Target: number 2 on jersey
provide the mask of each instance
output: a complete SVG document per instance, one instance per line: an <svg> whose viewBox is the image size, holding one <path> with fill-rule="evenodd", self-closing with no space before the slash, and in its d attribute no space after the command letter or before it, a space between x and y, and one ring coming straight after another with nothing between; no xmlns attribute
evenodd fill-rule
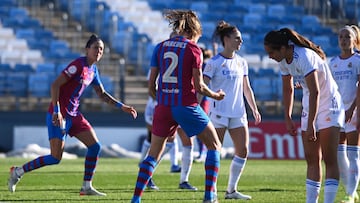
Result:
<svg viewBox="0 0 360 203"><path fill-rule="evenodd" d="M178 56L173 52L166 52L164 55L164 59L171 59L171 62L168 68L167 69L164 73L162 77L162 81L166 83L177 83L178 81L177 77L175 76L171 76L171 75L174 71L177 66L178 62Z"/></svg>

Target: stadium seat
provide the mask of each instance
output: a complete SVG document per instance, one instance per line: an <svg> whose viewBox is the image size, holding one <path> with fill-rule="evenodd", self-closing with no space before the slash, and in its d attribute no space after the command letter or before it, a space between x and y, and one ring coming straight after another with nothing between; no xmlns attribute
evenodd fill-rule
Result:
<svg viewBox="0 0 360 203"><path fill-rule="evenodd" d="M44 61L41 51L37 50L29 50L22 52L22 60L24 64L29 64L34 68L38 65L36 64L43 63Z"/></svg>
<svg viewBox="0 0 360 203"><path fill-rule="evenodd" d="M1 63L7 63L11 65L13 67L18 63L22 63L22 61L21 52L17 50L9 51L5 50L7 51L0 52L1 58Z"/></svg>
<svg viewBox="0 0 360 203"><path fill-rule="evenodd" d="M16 38L15 37L14 30L12 28L8 28L0 27L0 39L8 40Z"/></svg>
<svg viewBox="0 0 360 203"><path fill-rule="evenodd" d="M4 63L0 63L0 72L13 72L13 69L10 64Z"/></svg>
<svg viewBox="0 0 360 203"><path fill-rule="evenodd" d="M37 65L36 72L42 74L40 73L44 73L47 74L50 79L53 80L55 78L56 74L56 67L54 63L41 63Z"/></svg>
<svg viewBox="0 0 360 203"><path fill-rule="evenodd" d="M21 97L26 97L28 94L28 74L24 72L9 72L8 74L7 72L6 82L8 93L11 95Z"/></svg>
<svg viewBox="0 0 360 203"><path fill-rule="evenodd" d="M14 72L19 72L30 73L35 72L35 69L29 64L15 64L14 68Z"/></svg>
<svg viewBox="0 0 360 203"><path fill-rule="evenodd" d="M274 96L275 91L273 87L272 79L270 77L260 76L252 79L252 87L257 101L272 101L275 99Z"/></svg>
<svg viewBox="0 0 360 203"><path fill-rule="evenodd" d="M114 87L113 82L111 77L106 75L101 75L101 80L105 89L108 93L113 94L114 92Z"/></svg>
<svg viewBox="0 0 360 203"><path fill-rule="evenodd" d="M0 69L0 96L2 96L6 94L7 93L7 89L6 82L7 73L3 72Z"/></svg>
<svg viewBox="0 0 360 203"><path fill-rule="evenodd" d="M25 39L15 39L11 40L8 40L8 45L7 50L16 50L23 51L28 50L28 48L27 43Z"/></svg>
<svg viewBox="0 0 360 203"><path fill-rule="evenodd" d="M29 95L37 97L49 97L50 93L50 83L51 81L49 79L48 74L44 73L34 73L29 75L28 85L29 89Z"/></svg>

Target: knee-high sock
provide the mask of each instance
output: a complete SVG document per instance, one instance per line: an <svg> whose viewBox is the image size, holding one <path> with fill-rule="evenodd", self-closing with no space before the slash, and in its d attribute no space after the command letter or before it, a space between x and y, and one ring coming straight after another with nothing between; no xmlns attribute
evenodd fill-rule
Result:
<svg viewBox="0 0 360 203"><path fill-rule="evenodd" d="M182 157L181 168L180 183L187 182L188 182L190 172L191 172L192 165L193 159L193 146L184 146L183 149Z"/></svg>
<svg viewBox="0 0 360 203"><path fill-rule="evenodd" d="M151 144L146 138L143 142L141 150L141 154L140 161L141 163L147 155Z"/></svg>
<svg viewBox="0 0 360 203"><path fill-rule="evenodd" d="M179 148L177 139L175 137L173 144L174 145L170 148L169 152L171 165L178 165L179 155Z"/></svg>
<svg viewBox="0 0 360 203"><path fill-rule="evenodd" d="M140 165L139 171L134 192L131 203L140 203L141 201L141 197L149 180L150 179L157 164L156 159L150 156L147 156Z"/></svg>
<svg viewBox="0 0 360 203"><path fill-rule="evenodd" d="M234 157L231 163L230 168L229 178L227 192L231 193L232 192L237 190L237 186L242 173L244 166L245 168L246 160L248 159L235 156Z"/></svg>
<svg viewBox="0 0 360 203"><path fill-rule="evenodd" d="M346 190L347 186L347 184L349 168L349 160L347 154L347 149L346 151L347 145L343 144L339 144L338 146L337 157L338 162L340 179L342 182Z"/></svg>
<svg viewBox="0 0 360 203"><path fill-rule="evenodd" d="M346 191L348 195L354 196L358 187L359 182L360 178L360 166L359 153L360 147L358 146L347 146L347 154L349 161L349 169L347 182L347 186Z"/></svg>
<svg viewBox="0 0 360 203"><path fill-rule="evenodd" d="M99 156L101 148L101 144L97 142L97 143L94 144L88 147L87 153L85 158L84 171L84 179L83 177L84 182L91 182L96 169L97 163Z"/></svg>
<svg viewBox="0 0 360 203"><path fill-rule="evenodd" d="M338 180L334 179L327 179L325 180L324 195L324 202L335 202L335 200L338 188Z"/></svg>
<svg viewBox="0 0 360 203"><path fill-rule="evenodd" d="M27 172L29 172L36 169L40 168L44 166L56 164L60 163L60 160L59 160L55 158L51 155L44 155L46 156L41 156L33 160L26 163L22 166L22 171L20 168L20 171L17 171L20 176Z"/></svg>
<svg viewBox="0 0 360 203"><path fill-rule="evenodd" d="M216 185L217 181L218 171L220 167L220 152L215 150L208 150L207 155L205 162L205 172L206 176L205 185L205 191L204 200L212 200L215 198L216 192Z"/></svg>
<svg viewBox="0 0 360 203"><path fill-rule="evenodd" d="M321 183L317 181L309 180L311 179L306 179L306 203L317 203L318 201L320 191L321 187Z"/></svg>

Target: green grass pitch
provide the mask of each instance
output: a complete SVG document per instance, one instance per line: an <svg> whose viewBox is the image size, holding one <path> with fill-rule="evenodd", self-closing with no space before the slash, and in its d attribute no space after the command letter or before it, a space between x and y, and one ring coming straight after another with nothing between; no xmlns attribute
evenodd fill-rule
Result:
<svg viewBox="0 0 360 203"><path fill-rule="evenodd" d="M10 193L7 188L7 181L10 165L20 165L30 159L10 158L0 159L0 178L2 185L0 188L0 202L72 202L77 203L84 202L113 203L130 202L133 192L138 170L138 160L130 159L100 158L96 173L94 177L93 184L99 191L107 193L107 197L83 196L79 196L79 192L82 182L84 160L81 158L74 160L64 160L58 165L50 166L39 169L29 173L24 176L18 185L15 193ZM238 190L253 197L249 202L258 203L276 203L305 202L305 184L306 164L304 160L255 160L249 159L239 183ZM142 199L144 203L195 202L202 202L204 191L204 168L203 163L194 163L190 177L190 183L199 188L197 192L178 189L179 179L180 173L170 173L170 161L164 160L159 166L153 176L155 183L160 187L160 191L145 191ZM218 180L218 192L219 202L231 203L232 202L240 202L233 200L225 200L224 195L227 185L229 169L231 160L222 159ZM336 201L339 202L344 195L344 189L340 185ZM323 187L322 187L319 203L323 201Z"/></svg>

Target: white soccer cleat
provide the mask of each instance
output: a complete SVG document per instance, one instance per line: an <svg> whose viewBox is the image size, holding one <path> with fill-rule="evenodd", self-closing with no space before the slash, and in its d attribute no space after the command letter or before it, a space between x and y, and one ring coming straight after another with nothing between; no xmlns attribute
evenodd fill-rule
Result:
<svg viewBox="0 0 360 203"><path fill-rule="evenodd" d="M22 177L17 175L16 170L19 167L12 166L10 169L10 176L8 180L8 188L10 192L15 192L16 188L16 184L20 181L21 178Z"/></svg>
<svg viewBox="0 0 360 203"><path fill-rule="evenodd" d="M94 188L93 187L87 188L82 187L80 191L80 196L88 195L99 196L106 196L106 194L98 191Z"/></svg>
<svg viewBox="0 0 360 203"><path fill-rule="evenodd" d="M237 191L234 191L231 193L226 192L225 195L225 199L235 199L250 200L252 197L251 196L243 194Z"/></svg>

